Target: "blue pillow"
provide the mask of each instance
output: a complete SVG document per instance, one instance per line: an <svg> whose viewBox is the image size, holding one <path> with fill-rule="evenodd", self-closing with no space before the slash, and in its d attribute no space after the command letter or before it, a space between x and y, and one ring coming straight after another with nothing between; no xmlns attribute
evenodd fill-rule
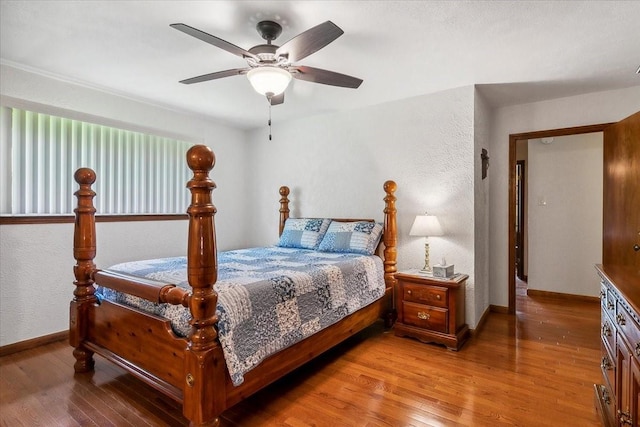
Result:
<svg viewBox="0 0 640 427"><path fill-rule="evenodd" d="M346 252L357 253L367 255L373 255L380 240L383 228L382 224L368 221L344 222L332 221L318 248L319 251L328 252Z"/></svg>
<svg viewBox="0 0 640 427"><path fill-rule="evenodd" d="M330 219L316 219L294 218L288 218L285 223L284 229L277 246L291 248L316 249L321 241L327 230L331 221Z"/></svg>

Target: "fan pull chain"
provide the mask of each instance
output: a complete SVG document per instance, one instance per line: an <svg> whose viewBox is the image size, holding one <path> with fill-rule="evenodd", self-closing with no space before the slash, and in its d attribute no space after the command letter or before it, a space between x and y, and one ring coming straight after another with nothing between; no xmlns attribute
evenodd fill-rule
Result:
<svg viewBox="0 0 640 427"><path fill-rule="evenodd" d="M272 139L272 127L271 112L272 104L271 106L271 102L269 99L269 117L268 121L269 131L269 141L273 140Z"/></svg>

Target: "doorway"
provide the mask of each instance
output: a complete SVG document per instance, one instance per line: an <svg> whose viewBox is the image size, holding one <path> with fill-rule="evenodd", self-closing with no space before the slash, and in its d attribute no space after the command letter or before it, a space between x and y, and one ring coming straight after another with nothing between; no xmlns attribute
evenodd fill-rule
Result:
<svg viewBox="0 0 640 427"><path fill-rule="evenodd" d="M524 252L524 245L523 241L517 242L517 230L516 226L518 218L523 222L524 216L522 212L518 215L518 190L516 145L518 140L525 140L574 135L597 132L602 132L610 123L594 125L539 131L516 134L509 135L509 166L509 214L508 219L509 223L508 242L508 287L509 299L508 314L516 314L516 292L517 248L521 248ZM520 262L522 263L524 259L524 254ZM520 224L520 230L524 229Z"/></svg>

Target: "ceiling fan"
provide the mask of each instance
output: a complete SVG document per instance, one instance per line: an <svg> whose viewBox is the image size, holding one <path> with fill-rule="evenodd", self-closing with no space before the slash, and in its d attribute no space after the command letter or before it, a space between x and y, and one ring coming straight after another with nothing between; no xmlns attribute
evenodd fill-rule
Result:
<svg viewBox="0 0 640 427"><path fill-rule="evenodd" d="M266 96L271 105L276 105L284 102L284 92L292 77L301 80L335 86L350 88L358 88L363 80L358 78L322 69L292 64L303 59L324 47L336 39L345 32L329 20L302 33L280 46L271 43L282 33L282 26L272 21L260 21L256 27L258 32L268 43L257 45L247 50L207 33L182 23L171 24L170 26L176 29L226 51L241 57L247 61L248 67L219 71L183 80L182 84L192 84L232 76L246 74L250 82L256 91Z"/></svg>

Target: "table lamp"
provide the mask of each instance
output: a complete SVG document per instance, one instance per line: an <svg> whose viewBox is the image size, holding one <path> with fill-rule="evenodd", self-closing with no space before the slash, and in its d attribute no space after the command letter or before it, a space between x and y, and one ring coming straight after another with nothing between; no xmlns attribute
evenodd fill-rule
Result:
<svg viewBox="0 0 640 427"><path fill-rule="evenodd" d="M423 215L417 215L410 230L409 236L421 236L425 237L425 264L422 270L423 272L432 273L429 257L429 236L440 236L444 234L441 226L436 216L425 214Z"/></svg>

